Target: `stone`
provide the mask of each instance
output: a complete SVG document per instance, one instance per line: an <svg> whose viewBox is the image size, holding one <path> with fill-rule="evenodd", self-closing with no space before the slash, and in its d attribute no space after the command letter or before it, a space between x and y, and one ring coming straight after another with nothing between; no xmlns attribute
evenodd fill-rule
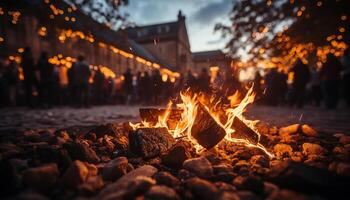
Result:
<svg viewBox="0 0 350 200"><path fill-rule="evenodd" d="M286 144L277 144L274 146L274 150L275 154L278 158L289 157L292 155L293 151L292 147L290 145Z"/></svg>
<svg viewBox="0 0 350 200"><path fill-rule="evenodd" d="M224 192L220 194L216 199L217 200L240 200L240 198L236 193L230 192Z"/></svg>
<svg viewBox="0 0 350 200"><path fill-rule="evenodd" d="M232 185L232 181L231 183L219 182L215 182L214 184L217 188L219 190L222 192L235 192L236 190L236 188Z"/></svg>
<svg viewBox="0 0 350 200"><path fill-rule="evenodd" d="M262 180L260 178L253 176L249 176L245 177L241 176L237 176L233 181L233 184L237 189L242 190L247 190L252 191L258 194L262 193L264 189L264 185Z"/></svg>
<svg viewBox="0 0 350 200"><path fill-rule="evenodd" d="M98 197L101 199L102 198L106 197L112 193L119 190L126 190L131 182L136 180L138 176L139 178L140 176L144 177L148 177L149 178L153 176L158 172L157 168L154 167L149 165L143 165L143 166L136 169L126 174L113 183L108 185L100 192Z"/></svg>
<svg viewBox="0 0 350 200"><path fill-rule="evenodd" d="M209 177L213 175L213 169L211 163L204 157L198 157L200 158L195 158L186 160L183 164L183 168L195 174L199 177L204 178Z"/></svg>
<svg viewBox="0 0 350 200"><path fill-rule="evenodd" d="M219 191L215 186L214 184L208 181L198 178L193 178L186 180L186 182L185 183L187 188L191 191L195 198L196 199L209 199L207 200L213 199L217 196L218 196Z"/></svg>
<svg viewBox="0 0 350 200"><path fill-rule="evenodd" d="M145 158L153 158L160 155L164 153L169 149L170 149L175 142L175 140L171 134L170 134L166 128L141 128L129 133L129 147L132 152Z"/></svg>
<svg viewBox="0 0 350 200"><path fill-rule="evenodd" d="M97 155L95 151L86 144L83 140L78 140L78 139L73 142L69 143L67 143L63 146L68 150L69 154L73 160L80 160L86 162L92 163L96 163L100 161L100 159Z"/></svg>
<svg viewBox="0 0 350 200"><path fill-rule="evenodd" d="M240 200L262 200L262 198L258 196L254 193L250 191L242 190L244 191L237 191L237 193L236 193L238 196Z"/></svg>
<svg viewBox="0 0 350 200"><path fill-rule="evenodd" d="M340 135L339 142L344 145L345 145L350 143L350 136L346 135L342 135L341 137Z"/></svg>
<svg viewBox="0 0 350 200"><path fill-rule="evenodd" d="M12 199L25 200L49 200L49 198L41 194L34 191L27 191L23 192L19 194L14 198Z"/></svg>
<svg viewBox="0 0 350 200"><path fill-rule="evenodd" d="M156 186L152 186L145 195L146 199L153 200L178 200L180 199L175 190L169 187L160 185L154 185Z"/></svg>
<svg viewBox="0 0 350 200"><path fill-rule="evenodd" d="M72 189L79 187L79 185L83 184L87 179L89 174L89 170L87 166L82 162L78 160L75 160L67 170L64 175L62 179L63 179L64 185L70 188L74 188Z"/></svg>
<svg viewBox="0 0 350 200"><path fill-rule="evenodd" d="M297 193L297 192L285 189L283 189L271 194L268 198L270 200L282 200L280 199L287 200L291 200L295 199L302 200L306 200L313 199L303 194ZM317 199L319 198L314 198Z"/></svg>
<svg viewBox="0 0 350 200"><path fill-rule="evenodd" d="M116 180L127 173L128 161L126 157L119 157L114 159L109 162L102 168L101 173L102 176L104 180L114 181Z"/></svg>
<svg viewBox="0 0 350 200"><path fill-rule="evenodd" d="M118 134L117 129L118 129L118 125L117 124L107 123L108 124L103 124L96 127L90 130L88 133L92 133L96 134L97 138L103 137L103 136L107 135L112 136L116 136Z"/></svg>
<svg viewBox="0 0 350 200"><path fill-rule="evenodd" d="M299 131L300 125L301 124L292 124L294 125L290 125L285 127L281 127L279 130L279 135L280 135L289 134L287 135L295 134Z"/></svg>
<svg viewBox="0 0 350 200"><path fill-rule="evenodd" d="M250 159L249 161L251 163L249 164L256 165L263 167L268 167L269 165L269 159L264 155L253 155Z"/></svg>
<svg viewBox="0 0 350 200"><path fill-rule="evenodd" d="M161 161L164 165L177 168L181 167L184 161L191 157L191 156L187 149L185 145L177 143L172 147L165 153L161 156Z"/></svg>
<svg viewBox="0 0 350 200"><path fill-rule="evenodd" d="M59 172L57 165L58 164L52 163L48 164L34 168L31 168L27 170L23 173L23 179L22 177L23 184L27 187L29 187L37 190L43 192L49 192L50 189L52 189L58 178Z"/></svg>
<svg viewBox="0 0 350 200"><path fill-rule="evenodd" d="M168 187L174 188L180 185L181 182L174 176L171 174L167 172L158 172L158 173L154 175L154 179L156 180L157 184L169 186Z"/></svg>
<svg viewBox="0 0 350 200"><path fill-rule="evenodd" d="M301 126L301 130L304 135L311 137L318 137L319 134L318 134L316 130L313 129L313 128L306 124L305 124Z"/></svg>
<svg viewBox="0 0 350 200"><path fill-rule="evenodd" d="M265 196L269 196L273 193L277 192L279 189L280 188L276 185L270 182L264 182L264 194Z"/></svg>
<svg viewBox="0 0 350 200"><path fill-rule="evenodd" d="M84 194L89 194L87 195L93 194L104 186L104 182L101 176L89 176L86 181L86 182L81 185L78 186L79 191Z"/></svg>
<svg viewBox="0 0 350 200"><path fill-rule="evenodd" d="M346 176L350 176L350 163L348 163L340 162L342 163L338 163L336 171L338 174Z"/></svg>
<svg viewBox="0 0 350 200"><path fill-rule="evenodd" d="M325 149L321 146L319 144L309 143L304 143L302 146L302 150L303 154L307 156L312 155L323 155L325 153Z"/></svg>

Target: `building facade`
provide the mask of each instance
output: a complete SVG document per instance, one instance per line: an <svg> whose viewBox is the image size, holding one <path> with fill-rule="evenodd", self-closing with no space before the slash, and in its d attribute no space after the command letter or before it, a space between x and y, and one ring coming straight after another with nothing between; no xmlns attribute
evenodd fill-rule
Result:
<svg viewBox="0 0 350 200"><path fill-rule="evenodd" d="M179 12L177 21L173 22L134 27L126 29L128 36L135 41L140 44L153 54L164 63L166 63L173 69L179 72L185 72L193 67L192 55L191 53L190 44L187 32L185 17L180 10Z"/></svg>
<svg viewBox="0 0 350 200"><path fill-rule="evenodd" d="M231 74L231 59L224 54L221 50L212 50L214 51L209 51L195 52L191 55L193 55L193 66L192 71L194 74L198 74L202 71L201 70L205 68L206 70L210 72L219 70L222 72L230 72Z"/></svg>
<svg viewBox="0 0 350 200"><path fill-rule="evenodd" d="M150 71L156 69L160 69L162 73L172 76L176 75L149 51L141 45L127 37L127 35L121 32L117 32L104 25L97 22L74 7L62 1L28 0L2 0L0 3L0 58L5 59L16 60L19 64L21 55L25 47L31 47L35 61L39 58L40 53L44 51L48 52L51 58L50 62L62 66L63 70L69 68L75 60L78 55L83 55L92 67L102 67L107 74L114 77L123 74L129 68L135 73L138 71Z"/></svg>

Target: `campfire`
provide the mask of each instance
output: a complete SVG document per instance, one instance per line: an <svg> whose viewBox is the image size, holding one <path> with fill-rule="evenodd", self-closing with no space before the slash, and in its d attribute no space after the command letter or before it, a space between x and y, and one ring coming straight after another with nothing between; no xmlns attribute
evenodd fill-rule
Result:
<svg viewBox="0 0 350 200"><path fill-rule="evenodd" d="M169 102L166 109L140 109L140 114L142 121L138 123L129 123L133 130L136 131L141 128L146 129L164 130L164 128L172 135L175 140L186 138L196 150L197 153L210 149L214 147L223 140L228 142L246 146L252 148L258 148L271 158L275 156L270 152L260 143L260 134L255 125L259 121L253 121L245 118L243 115L248 105L254 103L255 95L251 87L247 92L243 99L239 99L240 95L238 91L234 94L228 97L229 104L225 104L213 97L211 98L202 93L196 94L188 90L180 93L181 103L175 105L171 102Z"/></svg>

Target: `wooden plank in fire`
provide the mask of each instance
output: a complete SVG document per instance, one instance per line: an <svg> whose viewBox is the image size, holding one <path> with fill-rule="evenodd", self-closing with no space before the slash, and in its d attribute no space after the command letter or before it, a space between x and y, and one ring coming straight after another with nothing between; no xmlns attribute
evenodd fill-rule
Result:
<svg viewBox="0 0 350 200"><path fill-rule="evenodd" d="M142 121L145 121L151 124L151 125L155 125L157 123L158 119L159 116L163 115L166 111L168 109L158 108L140 108L139 111L140 116ZM169 129L171 130L175 129L176 126L179 121L180 121L183 110L174 108L172 108L168 117L167 122Z"/></svg>

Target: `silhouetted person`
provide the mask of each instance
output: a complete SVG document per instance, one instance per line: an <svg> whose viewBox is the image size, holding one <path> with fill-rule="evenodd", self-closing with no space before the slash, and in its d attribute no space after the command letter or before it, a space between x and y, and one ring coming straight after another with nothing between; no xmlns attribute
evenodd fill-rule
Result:
<svg viewBox="0 0 350 200"><path fill-rule="evenodd" d="M144 90L144 86L142 84L142 74L139 70L137 73L136 79L137 85L136 83L137 87L136 86L137 100L139 104L142 101L144 94L143 95Z"/></svg>
<svg viewBox="0 0 350 200"><path fill-rule="evenodd" d="M51 99L49 98L53 97L50 95L52 91L53 81L53 73L54 67L48 60L48 53L46 52L42 52L39 59L37 65L38 70L39 68L40 76L40 81L39 86L40 90L39 91L41 104L45 107L47 107L51 105Z"/></svg>
<svg viewBox="0 0 350 200"><path fill-rule="evenodd" d="M344 92L345 99L346 101L348 106L350 106L350 49L348 48L346 52L344 54L344 70L342 72L342 76Z"/></svg>
<svg viewBox="0 0 350 200"><path fill-rule="evenodd" d="M278 97L278 104L283 104L285 103L288 90L288 83L287 85L288 76L287 74L282 72L281 70L280 72L278 72L279 77L278 78L278 84L279 88Z"/></svg>
<svg viewBox="0 0 350 200"><path fill-rule="evenodd" d="M77 88L76 71L75 73L76 67L76 63L73 63L71 67L72 68L69 68L67 72L68 84L68 90L70 101L70 105L72 106L76 106L78 102L77 103L78 98L77 93Z"/></svg>
<svg viewBox="0 0 350 200"><path fill-rule="evenodd" d="M237 76L236 73L231 72L227 72L225 78L222 89L223 93L227 95L232 95L237 91L239 91L241 94L243 91L240 81L239 81Z"/></svg>
<svg viewBox="0 0 350 200"><path fill-rule="evenodd" d="M200 91L202 92L206 92L206 93L210 91L210 76L209 76L206 68L204 68L202 69L197 81L199 88Z"/></svg>
<svg viewBox="0 0 350 200"><path fill-rule="evenodd" d="M131 72L131 70L129 67L124 74L124 79L123 88L126 98L126 104L130 104L132 95L133 93L133 87L132 82L133 76Z"/></svg>
<svg viewBox="0 0 350 200"><path fill-rule="evenodd" d="M152 103L152 98L154 94L153 86L151 78L148 72L146 71L145 70L144 75L141 80L143 89L143 103L150 104Z"/></svg>
<svg viewBox="0 0 350 200"><path fill-rule="evenodd" d="M23 53L22 58L22 63L24 79L25 92L26 96L26 102L28 106L33 107L35 106L35 93L37 89L36 66L35 68L35 66L34 61L30 47L26 47Z"/></svg>
<svg viewBox="0 0 350 200"><path fill-rule="evenodd" d="M151 79L152 79L153 89L153 103L161 103L160 100L161 102L162 86L162 78L159 70L157 69L158 70L154 70Z"/></svg>
<svg viewBox="0 0 350 200"><path fill-rule="evenodd" d="M262 89L261 84L262 78L259 72L260 71L256 71L254 79L254 86L253 91L255 92L257 99L260 99L262 96Z"/></svg>
<svg viewBox="0 0 350 200"><path fill-rule="evenodd" d="M338 102L339 96L340 73L342 69L342 65L341 64L334 55L330 54L327 57L327 61L323 65L320 72L320 76L322 83L322 88L323 90L325 103L327 108L332 109L336 107Z"/></svg>
<svg viewBox="0 0 350 200"><path fill-rule="evenodd" d="M184 85L185 89L190 88L195 89L196 85L196 79L195 77L190 70L188 70L185 80L185 81Z"/></svg>
<svg viewBox="0 0 350 200"><path fill-rule="evenodd" d="M94 79L94 85L95 95L94 93L96 104L102 104L104 99L103 86L104 88L104 81L105 77L100 68L95 72Z"/></svg>
<svg viewBox="0 0 350 200"><path fill-rule="evenodd" d="M265 79L266 90L265 93L265 99L264 99L266 104L269 105L275 106L278 105L279 99L280 90L280 86L278 85L280 81L280 76L276 68L273 68L266 74Z"/></svg>
<svg viewBox="0 0 350 200"><path fill-rule="evenodd" d="M291 72L294 72L294 79L292 85L292 89L290 105L292 106L296 104L299 108L303 107L305 99L305 92L306 86L310 79L310 72L308 66L306 65L299 59L291 70Z"/></svg>
<svg viewBox="0 0 350 200"><path fill-rule="evenodd" d="M89 66L85 60L86 59L82 56L78 56L78 62L76 63L75 70L76 73L75 74L77 82L78 94L78 96L79 106L89 107L89 79L91 75L91 72Z"/></svg>
<svg viewBox="0 0 350 200"><path fill-rule="evenodd" d="M322 92L321 88L320 77L319 73L316 69L312 69L311 72L310 88L311 90L310 100L313 105L318 106L320 105L322 98Z"/></svg>
<svg viewBox="0 0 350 200"><path fill-rule="evenodd" d="M19 72L17 63L14 61L10 61L9 65L7 65L4 73L4 77L6 86L6 90L8 102L10 106L16 106L17 100L17 92L19 81Z"/></svg>

